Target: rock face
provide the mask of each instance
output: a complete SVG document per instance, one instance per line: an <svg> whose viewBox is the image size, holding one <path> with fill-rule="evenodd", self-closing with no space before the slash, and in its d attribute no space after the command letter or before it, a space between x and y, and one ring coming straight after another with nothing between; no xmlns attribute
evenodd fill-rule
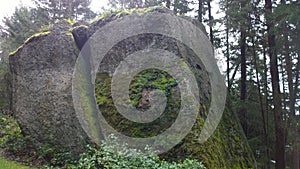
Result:
<svg viewBox="0 0 300 169"><path fill-rule="evenodd" d="M82 152L88 142L88 138L82 129L74 113L71 88L72 88L71 81L73 72L73 68L79 52L74 41L72 34L68 31L71 25L66 22L61 22L57 25L47 32L41 33L33 36L14 54L10 58L10 65L13 78L13 112L19 123L24 134L29 135L36 140L42 143L46 143L52 145L56 145L64 150L71 151L77 155Z"/></svg>
<svg viewBox="0 0 300 169"><path fill-rule="evenodd" d="M161 154L162 158L173 160L181 160L188 157L201 160L209 168L255 168L254 158L235 116L225 109L222 120L213 135L205 143L200 143L199 136L205 121L210 104L211 94L209 75L200 59L185 44L163 35L149 33L135 36L125 39L112 47L102 60L95 81L95 96L99 109L110 125L120 132L132 137L145 137L154 136L162 132L174 122L180 109L180 91L169 74L155 70L148 70L135 77L130 85L132 89L130 95L133 105L140 110L145 110L149 108L150 92L154 89L164 90L167 96L168 104L163 115L152 123L146 124L140 124L131 122L120 115L114 105L111 94L112 75L121 61L134 52L148 48L152 48L166 50L185 60L195 75L199 89L200 107L196 122L186 137L172 149L165 153ZM42 33L31 38L16 52L10 56L10 64L13 77L13 111L24 133L31 136L41 143L53 145L78 155L88 143L94 143L87 132L81 126L74 109L72 97L72 76L76 60L85 43L97 30L101 30L105 25L113 21L124 18L130 14L139 17L146 12L137 9L137 11L114 13L106 15L89 25L79 25L74 28L66 22L61 22L46 32ZM145 11L150 12L171 13L167 9L156 8ZM148 86L147 88L139 88L140 84Z"/></svg>

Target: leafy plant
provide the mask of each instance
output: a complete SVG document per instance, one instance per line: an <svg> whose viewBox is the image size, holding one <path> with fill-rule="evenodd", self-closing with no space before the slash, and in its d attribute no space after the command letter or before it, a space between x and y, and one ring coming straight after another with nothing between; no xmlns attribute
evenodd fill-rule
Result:
<svg viewBox="0 0 300 169"><path fill-rule="evenodd" d="M21 161L29 164L34 161L39 164L48 164L58 166L64 166L66 162L68 164L72 164L71 158L71 154L66 152L59 152L57 148L50 145L44 144L38 144L30 137L22 135L21 130L16 120L12 116L4 115L0 113L0 147L13 156Z"/></svg>
<svg viewBox="0 0 300 169"><path fill-rule="evenodd" d="M182 162L168 162L159 158L149 147L145 147L143 151L135 149L129 148L124 144L120 145L118 138L113 135L111 135L107 140L103 142L100 149L98 150L88 145L88 152L84 153L81 157L79 161L78 165L71 167L77 169L87 169L102 168L106 169L115 168L128 168L133 169L137 168L170 169L205 169L205 167L202 163L195 160L187 159Z"/></svg>
<svg viewBox="0 0 300 169"><path fill-rule="evenodd" d="M9 116L1 115L0 113L0 147L7 151L14 152L12 153L18 152L25 149L26 147L26 141L22 134L21 135L21 131L17 123L13 117Z"/></svg>

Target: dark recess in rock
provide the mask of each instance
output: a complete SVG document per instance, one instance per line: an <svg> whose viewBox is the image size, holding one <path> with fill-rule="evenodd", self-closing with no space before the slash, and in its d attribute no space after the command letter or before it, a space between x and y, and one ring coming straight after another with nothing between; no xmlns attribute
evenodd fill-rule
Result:
<svg viewBox="0 0 300 169"><path fill-rule="evenodd" d="M77 46L79 50L81 50L87 41L88 39L87 35L87 31L88 27L84 25L80 25L80 26L75 27L72 31L73 36Z"/></svg>

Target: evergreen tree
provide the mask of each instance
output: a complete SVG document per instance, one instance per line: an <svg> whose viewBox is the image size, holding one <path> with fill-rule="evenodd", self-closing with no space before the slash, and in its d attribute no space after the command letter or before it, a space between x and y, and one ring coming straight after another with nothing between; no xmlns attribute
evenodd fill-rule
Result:
<svg viewBox="0 0 300 169"><path fill-rule="evenodd" d="M284 74L282 76L282 84L287 88L286 92L284 87L285 94L283 96L284 110L284 118L285 136L288 138L285 138L287 145L291 145L290 154L288 149L286 156L291 156L291 158L287 158L287 160L292 159L291 161L287 161L287 167L289 163L292 165L288 166L294 169L299 169L299 131L297 119L296 110L296 104L300 97L296 95L299 87L300 60L299 51L300 51L299 44L295 41L299 40L299 27L300 19L295 16L299 16L300 12L299 10L300 4L299 2L291 1L281 0L281 3L275 8L274 13L274 18L278 24L276 25L275 29L277 37L276 42L278 45L276 46L278 50L278 56L281 63Z"/></svg>
<svg viewBox="0 0 300 169"><path fill-rule="evenodd" d="M251 1L250 3L243 0L221 0L221 8L226 14L223 19L223 23L225 26L223 37L217 37L222 40L221 47L227 60L227 79L229 95L231 105L240 116L241 122L250 144L256 154L259 168L270 168L270 161L272 158L269 153L273 151L275 147L271 146L272 137L274 136L272 122L268 119L272 112L270 106L271 106L269 90L268 86L270 77L268 72L269 68L265 50L266 46L264 33L265 27L264 29L265 24L263 20L263 2L259 1ZM240 75L238 79L234 79L236 73ZM241 73L237 73L240 69ZM236 92L239 91L239 96Z"/></svg>
<svg viewBox="0 0 300 169"><path fill-rule="evenodd" d="M3 23L4 21L5 27L3 27L3 31L7 34L5 39L1 46L3 51L8 52L14 50L21 45L22 45L25 40L29 37L35 33L40 29L42 25L46 24L46 21L39 16L41 15L37 15L32 10L26 7L19 7L21 8L16 8L15 11L11 17L4 18Z"/></svg>
<svg viewBox="0 0 300 169"><path fill-rule="evenodd" d="M285 163L285 140L284 131L282 123L282 102L280 96L280 82L278 68L278 60L276 48L276 42L274 28L275 22L273 19L272 1L270 0L265 0L265 5L266 13L265 13L267 29L268 37L268 52L270 59L270 71L271 77L272 91L274 108L275 140L276 141L275 146L276 154L275 152L276 165L275 163L276 169L281 169L285 168L286 164Z"/></svg>
<svg viewBox="0 0 300 169"><path fill-rule="evenodd" d="M182 15L187 13L188 12L193 10L194 9L190 8L190 4L194 2L190 0L138 0L140 1L132 0L109 0L108 3L109 6L113 9L125 9L140 8L144 8L156 6L165 6L173 10L175 14L180 14Z"/></svg>
<svg viewBox="0 0 300 169"><path fill-rule="evenodd" d="M48 15L51 21L54 22L57 20L64 19L80 20L85 19L90 19L94 17L95 17L95 15L91 10L89 7L91 3L91 0L33 0L39 10L42 11L46 12L46 15Z"/></svg>
<svg viewBox="0 0 300 169"><path fill-rule="evenodd" d="M153 6L159 6L163 4L163 0L138 0L140 1L132 0L109 0L108 3L108 4L111 8L118 9L124 9L141 8L145 8ZM168 4L170 4L170 1L168 1Z"/></svg>
<svg viewBox="0 0 300 169"><path fill-rule="evenodd" d="M3 19L4 25L0 30L1 34L0 51L0 97L1 95L0 104L0 108L7 110L11 109L10 101L11 97L10 90L10 86L11 86L9 78L10 78L9 74L8 57L9 53L15 50L29 37L38 31L42 23L39 17L32 12L29 8L25 7L15 8L15 11L11 17L7 17Z"/></svg>
<svg viewBox="0 0 300 169"><path fill-rule="evenodd" d="M194 9L190 8L191 1L185 0L174 0L173 10L175 14L179 14L182 15L187 13L193 10Z"/></svg>

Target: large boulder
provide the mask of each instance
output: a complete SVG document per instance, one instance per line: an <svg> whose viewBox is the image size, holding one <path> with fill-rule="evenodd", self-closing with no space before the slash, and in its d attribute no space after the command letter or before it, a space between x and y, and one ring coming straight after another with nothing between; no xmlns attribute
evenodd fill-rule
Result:
<svg viewBox="0 0 300 169"><path fill-rule="evenodd" d="M84 132L74 112L72 97L72 87L71 83L74 66L79 52L77 48L72 33L68 30L72 27L67 21L62 21L48 31L34 35L25 42L23 46L10 56L10 66L13 78L12 89L12 95L13 112L18 121L23 133L30 136L35 140L41 143L52 145L57 145L57 148L72 152L77 155L85 149L85 146L88 142L88 137Z"/></svg>
<svg viewBox="0 0 300 169"><path fill-rule="evenodd" d="M98 30L105 30L105 26L115 21L121 23L129 17L134 20L149 12L156 13L166 13L171 16L171 12L162 8L151 8L106 14L89 25L82 25L72 26L65 22L58 24L49 30L31 38L20 48L10 56L10 64L13 77L13 111L24 133L31 136L41 143L53 145L78 155L83 149L86 144L99 143L95 138L101 132L101 125L96 127L95 131L87 130L97 122L98 114L92 109L86 108L83 115L77 112L78 104L82 104L88 107L93 100L83 93L73 91L72 98L72 82L85 83L94 78L92 69L97 64L88 61L84 63L84 71L92 72L79 77L75 82L72 77L78 56L81 50L81 55L90 55L91 50L87 39L96 39L101 41L101 37L94 36ZM140 50L151 49L165 50L182 59L193 72L199 89L197 93L199 104L199 110L191 129L181 142L168 151L159 155L163 158L173 160L181 160L188 157L200 160L209 168L255 168L255 160L244 136L238 121L233 113L225 109L220 123L211 137L203 143L200 138L201 132L208 116L212 93L212 85L209 78L210 73L206 70L206 66L193 50L182 42L168 36L154 33L144 33L121 40L110 48L101 60L98 70L94 73L96 82L87 85L94 86L95 100L98 108L105 118L109 125L113 126L115 130L127 136L145 138L160 134L169 128L176 119L181 108L181 92L178 85L168 72L155 69L147 69L135 76L130 84L130 97L132 105L144 113L151 106L148 101L152 99L151 91L156 89L163 90L167 98L167 105L163 115L151 123L141 123L133 122L123 117L118 111L113 100L111 90L113 75L119 65L128 56ZM84 98L80 101L74 101L74 94ZM203 30L202 25L192 20L190 21ZM122 79L116 79L122 84ZM123 97L121 92L117 97ZM152 24L150 19L148 24Z"/></svg>

